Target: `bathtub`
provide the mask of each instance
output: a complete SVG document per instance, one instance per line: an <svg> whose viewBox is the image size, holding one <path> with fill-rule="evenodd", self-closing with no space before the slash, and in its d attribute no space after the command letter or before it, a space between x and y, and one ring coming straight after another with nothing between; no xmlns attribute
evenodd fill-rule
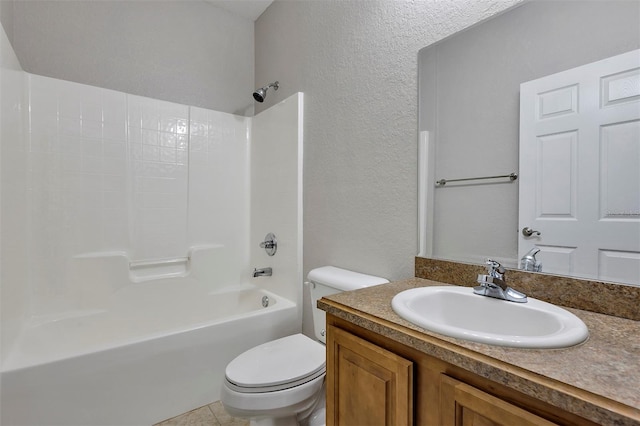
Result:
<svg viewBox="0 0 640 426"><path fill-rule="evenodd" d="M226 364L241 352L255 345L300 331L296 303L249 284L220 287L213 291L200 281L187 276L151 280L123 286L113 293L103 307L70 311L57 315L37 318L25 325L16 343L2 366L1 377L0 423L4 425L148 425L218 400Z"/></svg>

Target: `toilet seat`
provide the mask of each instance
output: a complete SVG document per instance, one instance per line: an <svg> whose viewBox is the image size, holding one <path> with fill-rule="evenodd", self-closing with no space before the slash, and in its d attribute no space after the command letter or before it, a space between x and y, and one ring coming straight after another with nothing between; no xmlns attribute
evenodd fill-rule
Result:
<svg viewBox="0 0 640 426"><path fill-rule="evenodd" d="M324 375L326 368L324 345L302 334L296 334L259 345L241 354L229 363L225 371L226 385L232 390L242 393L258 393L278 391L301 385Z"/></svg>

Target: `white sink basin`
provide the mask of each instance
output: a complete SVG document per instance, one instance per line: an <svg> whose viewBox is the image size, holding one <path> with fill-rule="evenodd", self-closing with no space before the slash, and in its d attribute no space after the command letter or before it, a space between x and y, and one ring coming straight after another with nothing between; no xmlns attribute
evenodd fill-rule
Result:
<svg viewBox="0 0 640 426"><path fill-rule="evenodd" d="M542 301L530 298L527 303L516 303L474 294L471 287L445 286L434 286L411 289L397 294L392 301L392 308L402 318L425 329L455 338L495 345L528 348L559 348L571 346L583 342L589 335L587 327L578 317L564 309Z"/></svg>

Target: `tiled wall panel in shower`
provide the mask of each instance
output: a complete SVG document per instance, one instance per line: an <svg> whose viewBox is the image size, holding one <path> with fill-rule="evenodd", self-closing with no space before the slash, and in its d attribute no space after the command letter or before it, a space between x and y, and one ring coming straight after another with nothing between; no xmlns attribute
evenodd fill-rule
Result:
<svg viewBox="0 0 640 426"><path fill-rule="evenodd" d="M27 74L27 93L29 108L26 117L26 198L33 301L35 312L43 314L69 308L65 303L67 262L74 255L93 252L126 251L133 260L151 260L187 257L189 247L196 245L220 245L226 247L220 253L228 259L223 263L237 275L246 272L248 232L248 136L249 118L151 99L55 79Z"/></svg>
<svg viewBox="0 0 640 426"><path fill-rule="evenodd" d="M247 273L248 252L249 194L248 188L249 182L249 143L248 132L250 119L225 113L198 108L191 107L189 159L189 241L196 245L216 242L226 245L221 255L225 256L225 279L229 282L241 282L243 273Z"/></svg>
<svg viewBox="0 0 640 426"><path fill-rule="evenodd" d="M121 249L129 245L128 221L127 217L128 205L126 135L126 94L35 75L28 75L29 112L27 122L27 140L29 144L27 190L30 215L30 250L36 267L32 268L35 302L48 303L64 292L65 282L64 268L68 257L76 253Z"/></svg>
<svg viewBox="0 0 640 426"><path fill-rule="evenodd" d="M133 258L139 260L187 256L187 242L186 231L187 227L188 175L188 136L189 106L182 105L129 95L128 102L130 166L132 183L132 229L133 233L132 250Z"/></svg>

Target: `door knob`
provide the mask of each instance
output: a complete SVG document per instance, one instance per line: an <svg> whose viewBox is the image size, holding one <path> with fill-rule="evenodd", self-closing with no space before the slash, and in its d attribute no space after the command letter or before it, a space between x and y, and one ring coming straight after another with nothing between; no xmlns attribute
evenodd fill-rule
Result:
<svg viewBox="0 0 640 426"><path fill-rule="evenodd" d="M542 233L539 231L533 230L533 229L529 227L525 227L522 229L522 233L525 237L529 237L533 235L539 236Z"/></svg>

